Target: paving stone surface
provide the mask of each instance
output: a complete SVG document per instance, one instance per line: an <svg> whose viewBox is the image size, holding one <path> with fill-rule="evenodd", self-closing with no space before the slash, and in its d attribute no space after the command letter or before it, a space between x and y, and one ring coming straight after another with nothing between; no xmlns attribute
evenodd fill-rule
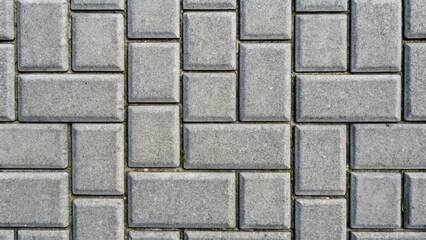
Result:
<svg viewBox="0 0 426 240"><path fill-rule="evenodd" d="M179 240L180 238L180 233L177 231L130 231L128 239L131 240Z"/></svg>
<svg viewBox="0 0 426 240"><path fill-rule="evenodd" d="M422 39L426 38L426 5L424 1L420 0L404 0L405 12L405 37L409 39Z"/></svg>
<svg viewBox="0 0 426 240"><path fill-rule="evenodd" d="M61 231L49 231L41 230L43 231L35 230L19 230L18 233L18 240L68 240L69 238L69 232L65 230Z"/></svg>
<svg viewBox="0 0 426 240"><path fill-rule="evenodd" d="M404 81L405 87L404 91L405 111L405 120L410 121L422 121L426 120L426 97L424 93L426 90L425 80L426 76L426 71L424 67L424 63L426 60L426 43L409 43L405 45L405 54L404 65L405 70Z"/></svg>
<svg viewBox="0 0 426 240"><path fill-rule="evenodd" d="M71 8L74 10L124 10L125 6L125 0L71 0Z"/></svg>
<svg viewBox="0 0 426 240"><path fill-rule="evenodd" d="M351 235L351 239L356 240L425 240L426 238L426 233L422 232L353 232Z"/></svg>
<svg viewBox="0 0 426 240"><path fill-rule="evenodd" d="M236 9L237 3L236 5L236 0L183 0L183 9L188 10L193 10L191 9L198 10L219 10L232 9Z"/></svg>
<svg viewBox="0 0 426 240"><path fill-rule="evenodd" d="M296 11L301 12L338 12L347 11L347 5L348 1L346 0L296 0L295 5Z"/></svg>
<svg viewBox="0 0 426 240"><path fill-rule="evenodd" d="M424 229L426 228L426 177L426 173L406 173L405 176L404 196L404 200L406 204L406 210L405 227L409 228Z"/></svg>
<svg viewBox="0 0 426 240"><path fill-rule="evenodd" d="M6 0L0 0L0 40L12 40L15 38L14 21L14 1Z"/></svg>
<svg viewBox="0 0 426 240"><path fill-rule="evenodd" d="M0 240L13 240L15 239L15 235L13 230L0 230Z"/></svg>
<svg viewBox="0 0 426 240"><path fill-rule="evenodd" d="M223 232L215 231L217 232L199 231L185 231L185 240L220 240L224 239L235 240L258 240L262 239L267 240L291 240L291 232L267 232L263 231L259 232Z"/></svg>
<svg viewBox="0 0 426 240"><path fill-rule="evenodd" d="M0 47L0 122L7 121L13 121L16 119L15 112L15 55L14 51L15 51L14 45L10 44L1 44Z"/></svg>

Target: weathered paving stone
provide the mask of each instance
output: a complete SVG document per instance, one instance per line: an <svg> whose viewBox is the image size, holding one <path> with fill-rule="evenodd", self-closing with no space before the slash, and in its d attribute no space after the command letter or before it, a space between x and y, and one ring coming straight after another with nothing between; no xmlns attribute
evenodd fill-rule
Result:
<svg viewBox="0 0 426 240"><path fill-rule="evenodd" d="M236 14L233 12L187 12L183 14L183 57L184 63L183 68L186 70L232 70L236 69Z"/></svg>
<svg viewBox="0 0 426 240"><path fill-rule="evenodd" d="M43 74L39 75L32 74L24 75L19 76L19 121L47 121L70 122L98 122L102 121L115 122L120 122L124 120L123 85L123 76L119 75L106 75L102 74L92 75L85 74L61 75L47 75Z"/></svg>
<svg viewBox="0 0 426 240"><path fill-rule="evenodd" d="M183 102L184 106L183 113L183 118L185 122L232 122L236 120L236 77L235 73L186 73L183 78Z"/></svg>
<svg viewBox="0 0 426 240"><path fill-rule="evenodd" d="M179 102L179 84L180 54L179 43L131 43L129 46L129 65L128 69L129 75L129 102Z"/></svg>
<svg viewBox="0 0 426 240"><path fill-rule="evenodd" d="M397 173L351 173L351 191L350 196L351 200L350 205L350 224L352 228L382 228L386 229L399 228L401 225L401 174Z"/></svg>
<svg viewBox="0 0 426 240"><path fill-rule="evenodd" d="M426 140L426 125L420 124L371 124L366 125L360 124L354 124L351 130L351 168L356 169L422 169L426 168L426 151L424 143Z"/></svg>
<svg viewBox="0 0 426 240"><path fill-rule="evenodd" d="M119 195L124 193L124 128L122 124L74 124L72 127L72 162L73 194L100 195Z"/></svg>
<svg viewBox="0 0 426 240"><path fill-rule="evenodd" d="M240 39L244 40L253 39L265 40L268 39L291 39L292 17L291 10L292 12L291 0L240 0Z"/></svg>
<svg viewBox="0 0 426 240"><path fill-rule="evenodd" d="M290 168L290 125L282 124L184 124L184 146L185 158L184 167L188 169L285 169Z"/></svg>
<svg viewBox="0 0 426 240"><path fill-rule="evenodd" d="M74 13L72 20L72 67L74 71L124 71L124 20L122 14L88 13Z"/></svg>
<svg viewBox="0 0 426 240"><path fill-rule="evenodd" d="M74 10L124 10L125 5L124 0L71 0L71 8Z"/></svg>
<svg viewBox="0 0 426 240"><path fill-rule="evenodd" d="M0 40L13 40L15 35L14 28L14 1L6 0L0 0Z"/></svg>
<svg viewBox="0 0 426 240"><path fill-rule="evenodd" d="M18 233L18 240L67 240L69 239L69 235L68 231L51 231L41 230L43 231L37 230L19 230Z"/></svg>
<svg viewBox="0 0 426 240"><path fill-rule="evenodd" d="M240 228L280 229L291 227L291 198L290 175L289 173L241 173L240 176L239 188L240 204Z"/></svg>
<svg viewBox="0 0 426 240"><path fill-rule="evenodd" d="M295 7L298 12L302 11L311 12L332 12L347 11L347 0L296 0Z"/></svg>
<svg viewBox="0 0 426 240"><path fill-rule="evenodd" d="M65 124L0 124L0 168L66 168L68 164L68 151L67 128Z"/></svg>
<svg viewBox="0 0 426 240"><path fill-rule="evenodd" d="M0 122L7 121L15 121L15 60L14 45L8 44L2 44L0 47ZM1 0L0 1L1 6Z"/></svg>
<svg viewBox="0 0 426 240"><path fill-rule="evenodd" d="M404 189L405 193L404 201L406 205L405 214L405 228L412 228L425 229L426 227L426 173L405 173L405 185ZM424 237L426 238L426 234Z"/></svg>
<svg viewBox="0 0 426 240"><path fill-rule="evenodd" d="M426 76L425 64L426 60L426 43L409 43L405 45L405 70L404 74L405 86L405 120L411 121L412 120L426 120L426 95L424 94L426 90L426 86L425 82Z"/></svg>
<svg viewBox="0 0 426 240"><path fill-rule="evenodd" d="M405 20L405 37L411 39L426 38L426 3L422 0L404 0Z"/></svg>
<svg viewBox="0 0 426 240"><path fill-rule="evenodd" d="M291 240L291 232L267 232L263 231L259 232L235 232L203 231L185 231L185 240L220 240L224 239L231 240L285 240Z"/></svg>
<svg viewBox="0 0 426 240"><path fill-rule="evenodd" d="M346 234L346 199L297 199L295 205L296 210L295 228L296 240L312 239L319 240L340 240L347 239Z"/></svg>
<svg viewBox="0 0 426 240"><path fill-rule="evenodd" d="M296 71L303 72L320 72L343 71L347 70L347 16L343 14L333 15L328 14L326 15L300 15L296 16L296 58L295 56Z"/></svg>
<svg viewBox="0 0 426 240"><path fill-rule="evenodd" d="M69 67L68 40L69 36L68 31L68 7L67 0L17 0L17 38L18 60L18 67L19 71L67 71Z"/></svg>
<svg viewBox="0 0 426 240"><path fill-rule="evenodd" d="M236 7L236 0L183 0L183 8L186 9L213 9L218 10L231 9L235 9Z"/></svg>
<svg viewBox="0 0 426 240"><path fill-rule="evenodd" d="M73 201L73 240L84 240L88 239L93 240L124 240L124 205L122 200L118 199L77 199Z"/></svg>
<svg viewBox="0 0 426 240"><path fill-rule="evenodd" d="M180 32L180 0L128 0L127 4L128 16L128 38L179 38Z"/></svg>
<svg viewBox="0 0 426 240"><path fill-rule="evenodd" d="M177 105L173 106L162 105L164 106L132 106L128 108L128 163L130 167L179 167L180 155L179 107Z"/></svg>
<svg viewBox="0 0 426 240"><path fill-rule="evenodd" d="M130 232L129 233L129 240L178 240L180 239L180 235L178 231L132 231Z"/></svg>
<svg viewBox="0 0 426 240"><path fill-rule="evenodd" d="M426 233L422 232L352 232L351 235L351 239L354 240L426 240Z"/></svg>
<svg viewBox="0 0 426 240"><path fill-rule="evenodd" d="M401 0L352 0L351 5L351 72L397 72L401 70L401 55L402 49L401 45L402 31L402 7Z"/></svg>
<svg viewBox="0 0 426 240"><path fill-rule="evenodd" d="M69 223L68 174L64 173L32 172L10 172L6 173L4 172L0 174L0 206L2 206L0 213L0 226L5 227L67 227Z"/></svg>
<svg viewBox="0 0 426 240"><path fill-rule="evenodd" d="M0 240L12 240L16 239L14 237L14 231L12 230L0 230Z"/></svg>
<svg viewBox="0 0 426 240"><path fill-rule="evenodd" d="M401 110L401 77L398 75L298 75L296 81L296 121L301 122L307 122L311 121L318 122L396 122L400 120Z"/></svg>
<svg viewBox="0 0 426 240"><path fill-rule="evenodd" d="M304 125L306 126L295 126L295 193L298 195L344 195L346 191L346 126Z"/></svg>
<svg viewBox="0 0 426 240"><path fill-rule="evenodd" d="M136 227L177 228L232 228L236 226L236 219L235 173L171 173L161 172L159 173L129 173L129 227Z"/></svg>

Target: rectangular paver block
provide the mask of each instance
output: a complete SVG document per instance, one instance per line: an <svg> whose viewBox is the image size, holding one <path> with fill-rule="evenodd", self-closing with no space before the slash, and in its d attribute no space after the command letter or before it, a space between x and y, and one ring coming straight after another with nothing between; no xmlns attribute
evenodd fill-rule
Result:
<svg viewBox="0 0 426 240"><path fill-rule="evenodd" d="M183 58L184 62L183 67L186 70L232 70L236 69L236 14L233 12L187 12L183 14Z"/></svg>
<svg viewBox="0 0 426 240"><path fill-rule="evenodd" d="M14 233L14 231L12 230L0 230L0 240L15 240Z"/></svg>
<svg viewBox="0 0 426 240"><path fill-rule="evenodd" d="M177 105L173 106L162 105L164 106L133 106L128 108L128 163L130 167L175 167L179 166L180 156L180 139L179 116L179 108Z"/></svg>
<svg viewBox="0 0 426 240"><path fill-rule="evenodd" d="M295 7L298 12L306 11L307 12L336 12L347 11L347 0L296 0Z"/></svg>
<svg viewBox="0 0 426 240"><path fill-rule="evenodd" d="M351 239L354 240L426 240L426 233L422 232L352 232L351 235Z"/></svg>
<svg viewBox="0 0 426 240"><path fill-rule="evenodd" d="M124 193L124 128L122 124L74 124L72 128L72 153L73 193L77 195L79 194L94 195L119 195Z"/></svg>
<svg viewBox="0 0 426 240"><path fill-rule="evenodd" d="M93 240L124 240L124 205L123 200L117 199L75 199L73 202L73 240L84 240L88 239Z"/></svg>
<svg viewBox="0 0 426 240"><path fill-rule="evenodd" d="M236 7L236 0L183 0L183 7L185 10L188 9L207 9L216 10L235 9Z"/></svg>
<svg viewBox="0 0 426 240"><path fill-rule="evenodd" d="M405 104L404 108L405 112L405 120L409 121L414 120L422 121L426 120L426 97L425 93L426 89L426 72L425 68L426 56L426 43L409 43L405 45L405 59L404 63L405 65L404 70L405 82L404 86L405 86L404 92L405 96Z"/></svg>
<svg viewBox="0 0 426 240"><path fill-rule="evenodd" d="M351 72L397 72L401 70L401 55L402 49L401 45L402 31L402 5L401 0L351 0Z"/></svg>
<svg viewBox="0 0 426 240"><path fill-rule="evenodd" d="M14 45L8 44L1 44L0 47L0 122L7 121L14 121L16 117L15 116L15 54L15 49ZM1 6L1 0L0 1Z"/></svg>
<svg viewBox="0 0 426 240"><path fill-rule="evenodd" d="M424 0L404 0L405 20L405 37L412 39L419 39L426 38L426 4Z"/></svg>
<svg viewBox="0 0 426 240"><path fill-rule="evenodd" d="M243 121L290 121L291 117L291 48L290 44L271 43L261 44L252 44L244 43L240 45L239 60L239 68L240 120Z"/></svg>
<svg viewBox="0 0 426 240"><path fill-rule="evenodd" d="M426 227L426 173L405 173L405 184L404 189L405 193L404 197L404 201L406 205L405 213L405 217L404 219L406 228L412 228L425 229Z"/></svg>
<svg viewBox="0 0 426 240"><path fill-rule="evenodd" d="M239 210L240 214L239 223L240 228L280 229L287 228L285 229L291 228L291 200L290 173L240 173L239 189L240 205Z"/></svg>
<svg viewBox="0 0 426 240"><path fill-rule="evenodd" d="M346 191L346 127L334 125L333 126L315 125L301 125L295 127L295 193L298 195L344 195Z"/></svg>
<svg viewBox="0 0 426 240"><path fill-rule="evenodd" d="M124 0L71 0L71 8L74 10L124 10L125 6L125 4Z"/></svg>
<svg viewBox="0 0 426 240"><path fill-rule="evenodd" d="M296 120L299 122L307 122L311 121L316 122L396 122L400 120L401 110L401 77L398 75L298 75L296 81Z"/></svg>
<svg viewBox="0 0 426 240"><path fill-rule="evenodd" d="M426 168L426 149L424 144L426 140L426 125L420 124L375 124L367 125L357 124L352 126L351 133L351 168L356 169L422 169Z"/></svg>
<svg viewBox="0 0 426 240"><path fill-rule="evenodd" d="M69 37L68 30L68 7L67 0L17 0L17 37L18 59L18 69L21 71L67 71L69 67L68 41Z"/></svg>
<svg viewBox="0 0 426 240"><path fill-rule="evenodd" d="M386 229L399 228L401 225L401 185L402 183L401 174L397 173L351 173L350 214L350 224L352 228L381 228Z"/></svg>
<svg viewBox="0 0 426 240"><path fill-rule="evenodd" d="M14 1L8 0L0 0L0 40L12 40L15 38L14 23Z"/></svg>
<svg viewBox="0 0 426 240"><path fill-rule="evenodd" d="M178 228L232 228L236 226L236 209L235 174L231 173L171 173L161 172L159 173L129 173L129 227L135 227Z"/></svg>
<svg viewBox="0 0 426 240"><path fill-rule="evenodd" d="M290 125L280 124L184 124L184 134L185 168L190 169L285 169L290 168Z"/></svg>
<svg viewBox="0 0 426 240"><path fill-rule="evenodd" d="M130 232L129 233L129 240L179 240L180 238L180 233L177 231L132 231Z"/></svg>
<svg viewBox="0 0 426 240"><path fill-rule="evenodd" d="M295 222L296 236L296 240L312 239L319 240L340 240L347 239L346 234L346 199L297 199L295 205L296 211L295 215L296 217Z"/></svg>
<svg viewBox="0 0 426 240"><path fill-rule="evenodd" d="M69 232L65 230L61 231L35 230L19 230L18 233L18 240L68 240L69 238Z"/></svg>
<svg viewBox="0 0 426 240"><path fill-rule="evenodd" d="M19 121L31 121L84 122L120 122L124 120L123 85L123 76L119 75L107 75L99 74L95 75L81 74L58 75L54 74L50 75L40 74L41 75L30 74L28 75L20 75L18 82L19 86Z"/></svg>
<svg viewBox="0 0 426 240"><path fill-rule="evenodd" d="M131 43L129 46L129 59L128 63L129 81L129 102L179 102L180 75L180 52L179 43Z"/></svg>
<svg viewBox="0 0 426 240"><path fill-rule="evenodd" d="M2 172L0 175L0 205L2 210L0 212L0 226L7 227L67 227L69 223L69 217L68 174L64 173L34 172Z"/></svg>
<svg viewBox="0 0 426 240"><path fill-rule="evenodd" d="M225 239L230 240L284 240L291 240L291 232L268 232L264 231L254 232L241 232L243 231L236 232L206 231L185 231L185 240L221 240Z"/></svg>

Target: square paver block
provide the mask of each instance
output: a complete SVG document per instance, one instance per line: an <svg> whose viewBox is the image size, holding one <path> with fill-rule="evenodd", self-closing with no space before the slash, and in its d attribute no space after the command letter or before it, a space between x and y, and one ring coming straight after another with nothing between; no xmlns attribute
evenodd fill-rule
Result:
<svg viewBox="0 0 426 240"><path fill-rule="evenodd" d="M291 188L290 173L241 173L240 176L239 187L240 205L239 209L240 214L239 223L240 228L280 229L287 228L285 229L291 228Z"/></svg>
<svg viewBox="0 0 426 240"><path fill-rule="evenodd" d="M128 22L128 38L179 38L180 34L180 0L127 0L128 14L127 18Z"/></svg>
<svg viewBox="0 0 426 240"><path fill-rule="evenodd" d="M423 0L404 0L405 20L405 37L411 39L426 38L426 2Z"/></svg>
<svg viewBox="0 0 426 240"><path fill-rule="evenodd" d="M14 1L8 0L0 0L0 40L12 40L15 38L14 25Z"/></svg>
<svg viewBox="0 0 426 240"><path fill-rule="evenodd" d="M388 229L399 228L401 225L401 185L402 183L401 174L397 173L351 173L350 214L350 224L352 228L371 228Z"/></svg>
<svg viewBox="0 0 426 240"><path fill-rule="evenodd" d="M411 228L426 229L426 173L405 173L405 185L404 190L405 192L404 201L406 205L405 214L405 224L404 224L406 228Z"/></svg>
<svg viewBox="0 0 426 240"><path fill-rule="evenodd" d="M37 230L19 230L18 233L18 240L68 240L69 238L69 232L67 231L51 231L41 230L43 231Z"/></svg>
<svg viewBox="0 0 426 240"><path fill-rule="evenodd" d="M0 240L15 240L14 233L14 231L12 230L0 230Z"/></svg>
<svg viewBox="0 0 426 240"><path fill-rule="evenodd" d="M180 138L179 115L179 108L177 105L173 106L162 105L164 106L132 106L128 108L128 165L131 167L175 167L179 166L180 160Z"/></svg>
<svg viewBox="0 0 426 240"><path fill-rule="evenodd" d="M396 122L400 120L401 116L401 77L398 75L298 75L296 79L296 121L301 122Z"/></svg>
<svg viewBox="0 0 426 240"><path fill-rule="evenodd" d="M365 125L361 124L352 125L351 134L351 168L356 169L426 169L426 151L424 143L426 142L426 125L422 124L369 124Z"/></svg>
<svg viewBox="0 0 426 240"><path fill-rule="evenodd" d="M297 199L295 205L296 210L295 228L296 240L312 239L319 240L342 240L347 239L346 226L346 199Z"/></svg>
<svg viewBox="0 0 426 240"><path fill-rule="evenodd" d="M16 117L15 116L15 58L14 45L10 44L0 44L0 122L7 121L14 121ZM1 6L1 0L0 1Z"/></svg>
<svg viewBox="0 0 426 240"><path fill-rule="evenodd" d="M187 122L232 122L236 120L236 77L235 73L185 73L183 80L183 119Z"/></svg>
<svg viewBox="0 0 426 240"><path fill-rule="evenodd" d="M239 59L239 83L240 121L290 121L291 117L291 48L290 44L273 43L259 44L243 43L240 46Z"/></svg>
<svg viewBox="0 0 426 240"><path fill-rule="evenodd" d="M100 195L120 195L124 193L124 128L122 124L74 124L72 127L72 162L73 194Z"/></svg>
<svg viewBox="0 0 426 240"><path fill-rule="evenodd" d="M67 126L64 124L0 124L0 168L66 168L68 165L68 145Z"/></svg>
<svg viewBox="0 0 426 240"><path fill-rule="evenodd" d="M291 240L291 232L267 232L263 231L259 232L243 232L241 231L235 232L228 231L230 232L210 231L185 231L185 240L222 240L226 239L227 240Z"/></svg>
<svg viewBox="0 0 426 240"><path fill-rule="evenodd" d="M125 6L125 4L124 0L71 0L71 8L74 10L124 10Z"/></svg>
<svg viewBox="0 0 426 240"><path fill-rule="evenodd" d="M236 9L236 0L183 0L183 7L185 10L188 9L204 9L219 10L232 9Z"/></svg>
<svg viewBox="0 0 426 240"><path fill-rule="evenodd" d="M20 121L33 121L76 122L121 122L124 118L123 76L119 75L109 75L99 74L93 75L85 74L49 75L41 74L39 75L33 74L21 75L18 80L19 104L18 108Z"/></svg>
<svg viewBox="0 0 426 240"><path fill-rule="evenodd" d="M128 240L179 240L180 238L180 233L177 231L131 231L130 233L129 231L129 236Z"/></svg>
<svg viewBox="0 0 426 240"><path fill-rule="evenodd" d="M184 63L183 68L186 70L232 70L236 69L236 14L233 12L187 12L183 14L183 57Z"/></svg>
<svg viewBox="0 0 426 240"><path fill-rule="evenodd" d="M301 125L295 127L295 193L298 195L344 195L346 190L346 127L335 125L331 126L319 125Z"/></svg>
<svg viewBox="0 0 426 240"><path fill-rule="evenodd" d="M179 43L131 43L129 46L128 71L129 89L129 102L171 102L176 103L180 101L180 52Z"/></svg>
<svg viewBox="0 0 426 240"><path fill-rule="evenodd" d="M67 71L69 68L69 49L68 42L69 38L68 29L68 7L67 0L17 0L17 37L18 59L18 67L19 71Z"/></svg>
<svg viewBox="0 0 426 240"><path fill-rule="evenodd" d="M74 13L72 20L72 67L74 71L124 71L124 19L122 14L82 13Z"/></svg>
<svg viewBox="0 0 426 240"><path fill-rule="evenodd" d="M184 124L184 144L185 160L184 167L188 169L286 169L290 168L290 129L289 125L283 124Z"/></svg>
<svg viewBox="0 0 426 240"><path fill-rule="evenodd" d="M124 205L123 200L117 199L77 199L73 201L73 240L84 240L88 239L93 240L124 240Z"/></svg>
<svg viewBox="0 0 426 240"><path fill-rule="evenodd" d="M236 210L235 173L174 173L160 172L158 173L129 173L129 227L136 227L177 228L234 228L236 225Z"/></svg>
<svg viewBox="0 0 426 240"><path fill-rule="evenodd" d="M332 15L328 14L326 15L300 15L296 16L296 58L295 56L296 71L301 72L320 72L343 71L347 70L347 16L343 14Z"/></svg>
<svg viewBox="0 0 426 240"><path fill-rule="evenodd" d="M306 11L307 12L336 12L347 11L347 0L296 0L295 7L298 12Z"/></svg>
<svg viewBox="0 0 426 240"><path fill-rule="evenodd" d="M422 121L426 120L426 97L425 93L426 89L426 71L425 67L426 57L426 43L409 43L405 45L405 69L404 73L405 87L405 104L404 108L405 112L405 120L410 121Z"/></svg>
<svg viewBox="0 0 426 240"><path fill-rule="evenodd" d="M69 217L68 174L64 173L34 172L2 172L0 175L0 206L2 206L0 213L0 226L5 227L67 227L69 223Z"/></svg>
<svg viewBox="0 0 426 240"><path fill-rule="evenodd" d="M273 40L291 39L292 19L292 0L240 0L240 39L245 40L253 39L254 40L264 40L268 39Z"/></svg>
<svg viewBox="0 0 426 240"><path fill-rule="evenodd" d="M351 5L351 72L397 72L401 70L401 58L402 48L401 44L402 32L402 5L401 0L352 0Z"/></svg>
<svg viewBox="0 0 426 240"><path fill-rule="evenodd" d="M351 239L354 240L426 240L426 233L422 232L352 232L351 235Z"/></svg>

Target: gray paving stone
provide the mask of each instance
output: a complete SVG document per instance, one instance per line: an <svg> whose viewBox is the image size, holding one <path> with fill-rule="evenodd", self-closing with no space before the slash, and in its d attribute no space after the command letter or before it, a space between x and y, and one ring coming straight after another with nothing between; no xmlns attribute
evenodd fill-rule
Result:
<svg viewBox="0 0 426 240"><path fill-rule="evenodd" d="M295 193L298 195L344 195L346 191L346 127L342 125L337 126L311 125L295 126Z"/></svg>
<svg viewBox="0 0 426 240"><path fill-rule="evenodd" d="M401 45L402 31L402 7L401 0L351 0L351 72L397 72L401 70L401 55L402 49Z"/></svg>
<svg viewBox="0 0 426 240"><path fill-rule="evenodd" d="M68 231L50 231L42 230L44 231L36 230L19 230L18 233L18 240L67 240L69 239L69 235Z"/></svg>
<svg viewBox="0 0 426 240"><path fill-rule="evenodd" d="M426 88L425 82L426 76L425 66L424 64L426 60L426 43L409 43L405 45L405 66L404 70L405 90L404 92L405 96L405 104L404 108L405 112L405 117L404 119L409 121L414 120L426 120L426 98L425 94Z"/></svg>
<svg viewBox="0 0 426 240"><path fill-rule="evenodd" d="M383 124L359 125L352 125L351 134L351 168L356 169L422 169L426 168L426 150L424 146L426 139L426 125L420 124Z"/></svg>
<svg viewBox="0 0 426 240"><path fill-rule="evenodd" d="M311 121L318 122L396 122L400 120L401 110L401 77L398 75L298 75L296 81L296 121L301 122L307 122Z"/></svg>
<svg viewBox="0 0 426 240"><path fill-rule="evenodd" d="M232 70L236 69L236 14L233 12L187 12L183 14L183 57L184 63L183 68L186 70Z"/></svg>
<svg viewBox="0 0 426 240"><path fill-rule="evenodd" d="M405 37L411 39L426 38L426 3L422 0L404 0L405 20Z"/></svg>
<svg viewBox="0 0 426 240"><path fill-rule="evenodd" d="M342 240L347 239L346 226L346 199L297 199L295 205L296 210L295 228L296 240L312 239L319 240Z"/></svg>
<svg viewBox="0 0 426 240"><path fill-rule="evenodd" d="M236 84L236 77L235 73L185 73L183 80L183 119L187 122L234 122L236 119L236 93L237 89Z"/></svg>
<svg viewBox="0 0 426 240"><path fill-rule="evenodd" d="M72 127L72 162L73 194L100 195L120 195L124 193L124 128L122 124L74 124Z"/></svg>
<svg viewBox="0 0 426 240"><path fill-rule="evenodd" d="M129 240L179 240L180 238L180 233L177 231L132 231L130 232L129 233Z"/></svg>
<svg viewBox="0 0 426 240"><path fill-rule="evenodd" d="M177 105L173 106L162 105L164 106L132 106L128 108L128 165L131 167L175 167L179 166L180 156L180 141L179 118L179 108Z"/></svg>
<svg viewBox="0 0 426 240"><path fill-rule="evenodd" d="M64 124L0 124L0 168L66 168L68 165L68 147L67 126Z"/></svg>
<svg viewBox="0 0 426 240"><path fill-rule="evenodd" d="M73 13L72 22L72 67L74 71L124 71L124 20L122 14L88 13Z"/></svg>
<svg viewBox="0 0 426 240"><path fill-rule="evenodd" d="M426 240L426 233L422 232L352 232L351 235L351 239L354 240Z"/></svg>
<svg viewBox="0 0 426 240"><path fill-rule="evenodd" d="M18 67L19 71L67 71L69 67L68 41L69 37L68 30L68 7L67 0L17 0L17 39L18 61Z"/></svg>
<svg viewBox="0 0 426 240"><path fill-rule="evenodd" d="M117 199L77 199L73 201L73 240L84 240L88 239L93 240L124 240L124 205L123 200Z"/></svg>
<svg viewBox="0 0 426 240"><path fill-rule="evenodd" d="M404 226L407 228L412 228L425 229L426 227L426 173L405 173L405 185L404 190L405 192L404 201L406 205L405 214L405 222ZM424 237L426 238L426 234Z"/></svg>
<svg viewBox="0 0 426 240"><path fill-rule="evenodd" d="M14 45L8 44L2 44L0 47L0 122L7 121L14 121L16 117L15 116L15 58ZM1 0L0 1L0 7L1 5Z"/></svg>
<svg viewBox="0 0 426 240"><path fill-rule="evenodd" d="M314 12L336 12L347 11L347 0L296 0L295 4L296 11L301 12L299 11Z"/></svg>
<svg viewBox="0 0 426 240"><path fill-rule="evenodd" d="M15 239L14 235L14 231L12 230L0 230L0 240L13 240Z"/></svg>
<svg viewBox="0 0 426 240"><path fill-rule="evenodd" d="M230 240L262 240L291 240L291 232L267 232L263 231L259 232L241 232L243 231L234 232L228 231L230 232L210 231L185 231L185 240L221 240L225 239Z"/></svg>
<svg viewBox="0 0 426 240"><path fill-rule="evenodd" d="M289 125L283 124L184 124L184 142L185 160L184 167L188 169L286 169L290 168L290 129Z"/></svg>
<svg viewBox="0 0 426 240"><path fill-rule="evenodd" d="M125 6L124 0L72 0L71 3L71 8L74 10L124 10Z"/></svg>
<svg viewBox="0 0 426 240"><path fill-rule="evenodd" d="M128 38L179 38L180 34L180 0L127 0L128 28Z"/></svg>
<svg viewBox="0 0 426 240"><path fill-rule="evenodd" d="M291 48L290 44L271 43L259 44L242 43L240 46L239 57L239 85L240 121L290 121L291 117Z"/></svg>
<svg viewBox="0 0 426 240"><path fill-rule="evenodd" d="M68 174L64 173L34 172L7 172L9 173L2 172L0 175L0 206L2 206L0 213L0 226L5 227L68 227L69 221Z"/></svg>
<svg viewBox="0 0 426 240"><path fill-rule="evenodd" d="M245 40L251 39L255 40L256 39L260 40L265 39L291 39L292 19L292 0L240 0L240 39Z"/></svg>
<svg viewBox="0 0 426 240"><path fill-rule="evenodd" d="M180 95L180 52L179 43L131 43L129 46L128 76L129 84L129 102L179 102Z"/></svg>
<svg viewBox="0 0 426 240"><path fill-rule="evenodd" d="M291 228L291 182L289 173L241 173L240 176L239 187L240 205L239 210L240 214L239 223L240 228L280 229L287 228L285 229Z"/></svg>
<svg viewBox="0 0 426 240"><path fill-rule="evenodd" d="M119 75L105 75L101 74L93 75L84 74L62 75L32 75L20 75L18 80L19 92L19 121L26 121L85 122L98 122L102 121L115 122L121 122L124 118L123 87L123 76Z"/></svg>
<svg viewBox="0 0 426 240"><path fill-rule="evenodd" d="M350 222L351 228L381 228L386 229L399 228L401 225L401 174L397 173L351 173L350 214Z"/></svg>
<svg viewBox="0 0 426 240"><path fill-rule="evenodd" d="M171 173L161 172L159 173L129 173L129 227L136 227L177 228L232 228L236 226L236 218L235 173Z"/></svg>
<svg viewBox="0 0 426 240"><path fill-rule="evenodd" d="M217 10L232 9L236 9L236 0L183 0L183 9L213 9Z"/></svg>
<svg viewBox="0 0 426 240"><path fill-rule="evenodd" d="M0 40L12 40L15 38L14 25L14 1L6 0L0 0Z"/></svg>
<svg viewBox="0 0 426 240"><path fill-rule="evenodd" d="M347 16L343 14L332 15L328 14L326 15L299 15L295 17L296 25L296 58L295 56L296 71L303 72L321 72L342 71L346 71L347 67Z"/></svg>

